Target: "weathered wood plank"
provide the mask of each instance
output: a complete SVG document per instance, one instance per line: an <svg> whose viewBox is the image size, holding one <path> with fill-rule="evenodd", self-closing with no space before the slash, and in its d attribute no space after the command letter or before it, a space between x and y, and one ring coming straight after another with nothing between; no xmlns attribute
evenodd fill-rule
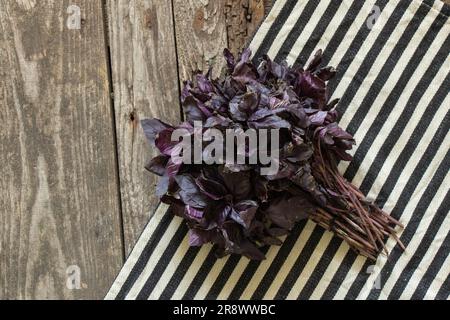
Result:
<svg viewBox="0 0 450 320"><path fill-rule="evenodd" d="M0 224L0 299L59 299L102 298L107 291L122 263L122 254L113 129L112 125L107 66L105 55L103 16L100 1L78 0L64 1L0 0ZM76 5L80 8L82 20L81 29L67 29L68 5ZM67 271L71 276L70 288L77 288L77 267L80 271L81 289L70 290L67 286ZM71 14L76 20L76 9Z"/></svg>
<svg viewBox="0 0 450 320"><path fill-rule="evenodd" d="M171 123L179 123L180 115L177 67L172 8L167 0L113 0L107 2L108 19L115 109L122 205L125 244L127 255L159 202L153 191L157 180L155 176L145 171L144 166L156 153L151 151L140 126L140 119L155 117Z"/></svg>
<svg viewBox="0 0 450 320"><path fill-rule="evenodd" d="M228 45L229 48L235 55L246 46L249 39L254 33L263 19L268 6L271 1L269 0L225 0L225 11L227 31Z"/></svg>
<svg viewBox="0 0 450 320"><path fill-rule="evenodd" d="M225 0L173 0L178 59L179 71L179 76L181 80L192 79L192 74L199 70L206 71L211 65L213 68L213 76L218 76L225 64L222 55L223 50L227 45L227 39L225 15Z"/></svg>

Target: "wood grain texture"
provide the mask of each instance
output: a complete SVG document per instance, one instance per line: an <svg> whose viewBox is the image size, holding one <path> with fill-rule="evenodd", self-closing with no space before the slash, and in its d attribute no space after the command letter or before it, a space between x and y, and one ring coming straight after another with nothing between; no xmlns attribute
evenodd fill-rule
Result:
<svg viewBox="0 0 450 320"><path fill-rule="evenodd" d="M252 37L262 21L269 6L271 1L269 0L226 0L225 5L225 11L227 31L228 47L235 55L244 48L247 44L249 37Z"/></svg>
<svg viewBox="0 0 450 320"><path fill-rule="evenodd" d="M179 123L180 117L177 66L172 9L166 0L112 0L107 2L109 31L116 125L124 231L125 247L128 254L157 205L159 201L154 194L154 188L158 178L144 169L145 164L156 154L145 139L140 123L141 118L158 118L171 123Z"/></svg>
<svg viewBox="0 0 450 320"><path fill-rule="evenodd" d="M103 298L122 264L120 225L113 132L104 39L103 16L100 1L78 0L64 1L0 0L0 164L0 299L62 299ZM71 4L79 5L84 20L80 30L67 30L67 7ZM67 267L75 264L80 268L81 289L71 291L66 287Z"/></svg>
<svg viewBox="0 0 450 320"><path fill-rule="evenodd" d="M179 76L181 80L191 79L193 74L199 70L206 71L209 67L213 67L213 76L219 75L225 63L222 57L223 50L227 45L227 31L225 17L225 0L173 0L174 15L178 58Z"/></svg>
<svg viewBox="0 0 450 320"><path fill-rule="evenodd" d="M226 20L228 0L212 1L173 1L174 12L166 0L114 0L106 2L107 6L112 73L119 165L123 222L126 255L130 252L145 225L159 202L153 191L158 178L144 170L145 163L155 154L146 141L139 123L141 119L155 117L176 124L180 119L179 93L177 82L192 78L192 73L200 69L204 70L213 64L215 68L215 75L218 75L223 66L222 49L228 45ZM248 8L240 1L233 14L245 19L232 31L237 34L232 36L234 47L242 46L246 39L260 22L264 15L264 2L251 0ZM253 17L249 20L246 18L250 11ZM245 15L239 14L240 9ZM178 75L177 63L180 71Z"/></svg>

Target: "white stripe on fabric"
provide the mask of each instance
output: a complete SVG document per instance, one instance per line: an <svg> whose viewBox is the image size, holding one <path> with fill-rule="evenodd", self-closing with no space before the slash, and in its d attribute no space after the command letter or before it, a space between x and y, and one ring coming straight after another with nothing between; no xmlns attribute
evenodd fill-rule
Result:
<svg viewBox="0 0 450 320"><path fill-rule="evenodd" d="M366 159L361 166L352 182L358 187L365 177L365 173L372 163L378 151L381 147L388 133L392 130L392 126L400 115L415 87L422 77L425 70L427 69L438 50L440 49L439 42L443 39L438 36L433 44L418 67L410 82L417 82L414 84L408 84L405 91L399 99L397 104L384 125L372 146L369 153L366 155ZM412 117L405 128L401 136L392 150L389 156L385 159L383 167L373 184L371 190L367 196L369 200L374 200L378 195L393 166L397 159L401 154L412 132L416 127L421 118L425 109L424 107L416 107ZM433 80L437 83L432 82L418 104L418 106L426 106L427 103L436 92L442 79L446 76L447 71L443 67ZM384 211L390 212L397 199L385 203ZM339 266L345 256L345 255L336 256L331 260ZM442 119L445 115L444 108L440 108L439 113L435 120ZM444 35L449 30L442 30L440 35ZM431 10L429 15L435 18L435 14ZM360 141L363 139L356 134L355 138ZM336 269L329 269L334 273ZM435 129L438 127L432 127L428 129ZM411 44L415 41L413 37ZM385 96L388 96L385 89ZM430 137L428 141L432 141ZM405 176L409 176L407 172Z"/></svg>
<svg viewBox="0 0 450 320"><path fill-rule="evenodd" d="M412 275L400 297L402 299L410 299L412 295L415 291L420 281L430 266L439 249L445 243L443 243L446 237L450 231L450 214L447 214L445 219L426 252L421 261L419 266L415 270ZM440 190L445 193L448 192L448 187L450 184L449 178L450 179L449 175L447 175L446 179L443 183ZM416 235L413 239L416 247L420 244ZM440 203L434 203L433 199L433 205L437 205ZM434 214L432 211L430 215ZM421 231L421 228L417 229ZM394 270L392 274L395 274ZM436 291L434 294L438 293ZM446 196L444 195L442 198Z"/></svg>
<svg viewBox="0 0 450 320"><path fill-rule="evenodd" d="M333 259L331 259L330 263L322 276L320 283L315 289L311 295L310 300L319 300L323 295L329 284L332 280L335 274L342 262L346 253L348 252L349 246L346 242L342 242L340 246Z"/></svg>
<svg viewBox="0 0 450 320"><path fill-rule="evenodd" d="M417 46L426 35L427 26L431 25L438 15L438 11L430 10L429 14L424 18L420 26L415 33L389 77L385 82L384 86L378 95L370 109L370 113L366 115L363 121L354 135L356 141L363 141L370 127L372 126L389 95L387 93L391 91L400 78L405 67L415 53ZM443 38L437 37L418 67L415 73L406 86L393 111L385 123L381 133L390 132L396 119L400 114L409 98L412 94L416 85L418 84L438 50ZM347 127L356 111L359 107L359 103L363 100L371 86L362 86L354 97L347 110L340 121L340 126ZM373 77L368 79L366 78L364 83L368 85L372 83L378 72L382 67L385 62L385 57L389 55L381 53L369 73ZM365 176L360 175L355 177L353 183L359 186ZM342 162L339 168L341 172L345 171L350 162ZM377 151L372 152L373 144L370 150L366 155L376 157ZM367 168L370 167L371 161L361 161ZM380 141L385 135L381 134L376 137ZM355 148L350 152L353 156L358 148ZM444 36L445 29L440 32ZM365 87L365 93L361 88ZM365 172L363 169L359 171Z"/></svg>
<svg viewBox="0 0 450 320"><path fill-rule="evenodd" d="M418 185L417 185L411 198L404 210L400 220L406 227L410 220L413 212L419 201L426 189L428 183L443 160L448 150L449 150L448 145L444 144L440 146L440 147L426 171ZM380 255L378 258L374 268L374 272L368 277L367 283L373 283L374 279L378 276L380 271L386 262L387 260L386 255ZM386 243L387 251L391 251L397 244L395 240L391 238L389 238ZM365 300L370 292L370 288L364 288L360 293L358 297ZM401 184L403 185L407 182L401 179L397 182L396 189ZM393 191L391 194L395 197L399 196L400 192ZM450 133L448 133L446 137L446 141L450 141ZM413 156L408 162L417 161ZM403 230L398 229L399 235L400 237ZM412 170L410 171L405 168L406 173L412 173ZM405 174L401 175L405 177Z"/></svg>
<svg viewBox="0 0 450 320"><path fill-rule="evenodd" d="M415 12L420 6L412 3L410 7L412 11L409 15L408 9L402 19L397 26L387 42L389 45L385 46L383 50L378 57L380 57L377 60L379 65L376 67L381 68L381 57L385 54L390 54L396 43L397 43L398 37L400 37L403 32L403 24L407 24L411 20ZM316 265L322 256L324 250L328 246L332 239L331 237L326 241L322 241L317 246L311 258L312 260L316 260ZM353 71L353 68L358 71L359 65L357 66L352 63L352 64L347 71L336 90L340 92L339 94L345 92L346 87L341 86L341 82L342 83L346 76L350 78L349 71ZM382 16L386 21L383 22L386 23L390 16L391 15L384 12L392 13L394 8L388 9L389 3L378 20L381 20ZM374 39L378 37L378 32L373 32L377 25L378 27L377 31L382 31L382 22L378 21L371 33ZM297 285L299 288L303 288L303 286L307 280L307 279L302 283L298 283L304 278L300 278L297 281ZM360 88L367 88L366 93L368 89L367 86L370 81L366 80ZM364 45L361 48L361 50L369 50L369 48ZM375 39L372 45L376 45ZM362 63L362 59L358 62ZM344 255L340 257L343 259ZM301 289L297 292L300 293ZM348 111L344 114L348 114ZM358 53L356 56L360 55ZM352 268L350 272L353 270ZM352 69L353 64L354 66Z"/></svg>
<svg viewBox="0 0 450 320"><path fill-rule="evenodd" d="M196 274L199 270L199 266L201 266L212 249L212 245L205 245L201 247L201 248L196 257L195 262L191 265L178 286L171 299L176 300L182 299L189 287Z"/></svg>
<svg viewBox="0 0 450 320"><path fill-rule="evenodd" d="M285 5L287 1L293 1L291 0L277 0L274 4L266 18L260 26L254 37L249 45L249 47L254 54L261 44L271 27L276 18L282 9Z"/></svg>
<svg viewBox="0 0 450 320"><path fill-rule="evenodd" d="M316 8L308 23L305 27L300 35L286 58L286 60L291 66L300 53L302 48L306 44L306 40L310 38L312 33L320 19L320 17L324 14L327 7L330 1L320 1L319 5ZM275 54L279 51L277 50L274 54ZM271 57L273 56L268 55Z"/></svg>
<svg viewBox="0 0 450 320"><path fill-rule="evenodd" d="M162 293L166 286L168 281L175 272L182 259L186 253L189 248L189 238L187 233L175 253L170 262L166 267L163 274L161 276L154 289L149 296L148 300L154 299L158 299Z"/></svg>
<svg viewBox="0 0 450 320"><path fill-rule="evenodd" d="M316 225L313 221L308 221L293 247L296 251L291 253L281 267L276 276L277 281L272 282L264 297L264 300L273 299L277 293L291 269L293 268L294 264L310 236Z"/></svg>
<svg viewBox="0 0 450 320"><path fill-rule="evenodd" d="M305 267L296 281L287 297L288 300L292 300L297 299L304 286L311 276L316 266L323 254L328 244L334 236L334 234L330 232L326 231L323 235L314 252L308 261Z"/></svg>
<svg viewBox="0 0 450 320"><path fill-rule="evenodd" d="M272 44L267 54L269 57L273 58L278 52L285 41L289 34L293 29L295 24L302 13L308 1L298 1L295 6L291 13L278 34L275 41ZM321 2L327 2L326 0Z"/></svg>
<svg viewBox="0 0 450 320"><path fill-rule="evenodd" d="M424 300L433 300L435 299L437 294L443 285L450 285L446 282L449 275L450 255L450 254L448 254L446 259L438 273L435 278L431 284L424 297ZM447 300L449 300L450 296L450 292L448 292L447 295Z"/></svg>
<svg viewBox="0 0 450 320"><path fill-rule="evenodd" d="M200 288L196 294L194 298L194 300L203 300L206 296L217 278L224 267L230 256L228 256L221 259L218 259L214 264L208 275L205 279Z"/></svg>
<svg viewBox="0 0 450 320"><path fill-rule="evenodd" d="M256 290L262 279L270 267L276 256L281 248L280 246L271 246L267 254L266 255L267 259L261 262L261 263L245 289L241 295L240 299L250 299L253 294ZM283 236L282 241L284 242L287 238Z"/></svg>
<svg viewBox="0 0 450 320"><path fill-rule="evenodd" d="M219 300L223 300L228 298L228 296L232 291L232 290L239 280L241 276L250 262L249 258L243 257L241 258L240 258L238 263L235 268L234 268L232 273L226 282L219 294L217 298Z"/></svg>
<svg viewBox="0 0 450 320"><path fill-rule="evenodd" d="M160 203L151 219L145 228L131 252L114 283L107 294L104 300L112 300L116 297L127 278L134 265L135 265L141 254L156 228L160 223L162 218L166 213L168 209L168 204Z"/></svg>
<svg viewBox="0 0 450 320"><path fill-rule="evenodd" d="M125 300L132 300L136 298L144 286L146 281L153 271L157 263L160 259L165 250L169 245L173 245L170 241L182 223L182 219L176 216L171 222L162 238L164 240L158 243L151 255L145 267L135 282L126 296Z"/></svg>

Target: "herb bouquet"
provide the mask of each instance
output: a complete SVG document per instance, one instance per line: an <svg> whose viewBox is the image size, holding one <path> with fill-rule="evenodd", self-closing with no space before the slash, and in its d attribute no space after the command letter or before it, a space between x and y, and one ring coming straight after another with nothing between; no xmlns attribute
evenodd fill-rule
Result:
<svg viewBox="0 0 450 320"><path fill-rule="evenodd" d="M336 73L332 67L319 68L323 52L318 51L307 66L288 66L286 62L279 64L264 56L257 67L250 61L251 52L247 48L237 60L226 48L224 54L227 64L226 74L218 79L211 79L210 72L197 74L194 82L187 81L180 95L186 122L173 126L156 119L143 120L142 125L147 138L161 152L145 168L160 176L156 191L162 202L170 204L176 214L184 218L190 230L189 240L191 247L213 242L219 257L232 253L244 255L251 259L265 259L260 247L267 245L282 245L280 237L289 233L299 220L308 218L345 240L357 252L374 260L385 247L384 242L388 235L397 239L395 227L401 224L364 198L363 194L337 171L338 161L348 161L352 158L347 152L355 143L353 137L338 126L337 100L329 101L327 83ZM239 142L237 148L221 141L221 135L229 137ZM193 152L186 147L201 148L200 154ZM256 137L256 144L250 141Z"/></svg>

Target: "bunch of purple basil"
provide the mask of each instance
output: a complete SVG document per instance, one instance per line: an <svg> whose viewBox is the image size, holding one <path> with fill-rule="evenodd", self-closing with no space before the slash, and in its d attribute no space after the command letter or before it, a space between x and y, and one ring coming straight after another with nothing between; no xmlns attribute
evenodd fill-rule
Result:
<svg viewBox="0 0 450 320"><path fill-rule="evenodd" d="M290 66L285 62L278 64L265 55L257 66L252 62L250 50L246 49L237 59L225 48L224 53L228 68L220 79L211 79L211 72L196 74L194 82L186 81L181 96L185 120L180 125L171 125L156 119L143 120L142 125L147 138L161 153L150 161L146 169L160 177L156 192L163 202L171 205L174 213L185 219L190 230L189 245L194 246L213 243L218 257L233 253L247 256L251 259L265 259L260 247L267 245L282 245L281 237L288 234L299 220L309 218L346 240L353 250L374 259L384 246L385 237L396 233L395 226L400 224L374 205L365 200L362 194L339 174L336 164L341 160L352 160L347 152L355 143L352 136L337 125L338 114L335 108L339 100L329 101L327 83L336 73L332 67L320 67L323 52L318 51L307 66ZM262 164L240 163L190 164L173 158L180 141L171 141L174 130L182 129L189 135L195 136L194 122L201 122L203 130L216 129L225 134L225 130L279 129L278 160L279 169L272 175L261 175ZM247 147L245 157L250 155Z"/></svg>

